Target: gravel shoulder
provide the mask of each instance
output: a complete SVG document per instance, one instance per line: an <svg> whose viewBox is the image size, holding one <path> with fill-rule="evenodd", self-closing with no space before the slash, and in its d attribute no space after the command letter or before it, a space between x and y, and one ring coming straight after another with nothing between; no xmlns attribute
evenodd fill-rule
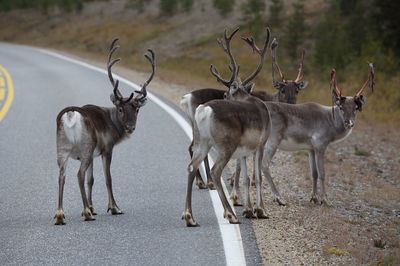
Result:
<svg viewBox="0 0 400 266"><path fill-rule="evenodd" d="M264 265L400 265L400 132L397 127L385 124L376 125L365 121L358 121L352 134L343 142L330 146L326 153L326 177L329 206L321 206L310 203L312 184L308 163L308 156L306 152L278 152L274 158L271 173L277 186L288 205L283 207L274 203L268 185L264 182L263 192L266 210L270 217L266 220L253 220L252 224ZM162 96L178 106L181 97L195 88L191 88L166 82L155 77L148 89ZM121 67L116 67L114 72L139 84L147 80L148 74L135 71ZM67 56L83 58L88 62L101 67L105 66L95 58L89 58L83 54L72 55L64 52ZM230 162L228 170L232 172L235 164Z"/></svg>

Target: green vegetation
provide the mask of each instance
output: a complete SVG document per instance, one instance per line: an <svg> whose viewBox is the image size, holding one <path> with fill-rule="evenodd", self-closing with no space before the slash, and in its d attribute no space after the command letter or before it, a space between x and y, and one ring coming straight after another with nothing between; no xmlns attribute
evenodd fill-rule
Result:
<svg viewBox="0 0 400 266"><path fill-rule="evenodd" d="M221 15L225 16L232 11L232 10L234 6L235 1L233 0L213 0L213 4L215 8L219 11Z"/></svg>
<svg viewBox="0 0 400 266"><path fill-rule="evenodd" d="M333 247L332 248L328 248L327 251L327 253L331 255L342 256L348 254L349 252L345 250Z"/></svg>
<svg viewBox="0 0 400 266"><path fill-rule="evenodd" d="M366 89L366 105L359 117L377 122L400 124L400 91L397 86L400 82L400 33L400 15L400 2L385 0L325 0L324 5L313 5L301 0L290 1L282 0L272 0L268 7L264 1L258 0L235 1L231 0L215 0L198 4L192 0L125 0L126 5L141 11L144 15L129 17L125 11L121 10L107 17L103 11L97 14L83 15L78 12L80 8L89 6L91 1L104 2L104 7L113 2L104 0L0 0L0 22L3 26L0 32L0 40L54 48L103 58L106 41L118 35L129 45L124 51L122 64L141 70L147 70L147 62L143 60L143 67L140 63L137 53L144 51L147 45L164 47L158 54L158 74L164 79L191 87L198 86L218 86L208 70L211 63L215 64L223 75L229 75L226 56L216 44L216 38L222 36L222 31L217 33L211 29L204 28L200 37L191 33L182 33L193 37L182 42L172 40L167 37L173 31L178 31L189 23L190 14L182 19L173 19L183 11L189 12L195 6L201 11L209 7L217 9L222 15L212 21L237 21L226 26L231 30L240 24L250 35L264 37L266 25L270 26L273 37L277 37L280 44L278 51L279 63L286 77L293 80L296 76L300 49L306 48L305 66L305 78L310 84L306 90L299 95L299 102L312 101L330 105L329 76L331 68L336 68L338 84L344 95L353 95L361 87L367 76L367 61L374 63L376 71L376 89L373 95ZM244 77L253 71L256 66L258 58L239 39L232 42L235 56L241 67L241 76ZM271 67L268 57L262 71L255 81L257 89L275 92L271 87ZM153 11L157 4L164 18L160 19L152 12L146 13L146 7L151 6ZM176 50L170 53L166 48L171 40L176 46ZM369 156L363 151L354 151L357 156ZM24 9L19 12L6 12L14 9ZM201 13L205 22L209 14ZM192 12L195 17L201 12ZM198 17L193 21L200 21Z"/></svg>
<svg viewBox="0 0 400 266"><path fill-rule="evenodd" d="M357 156L361 156L366 157L370 156L370 152L363 150L359 148L358 148L357 144L355 147L354 145L354 154Z"/></svg>

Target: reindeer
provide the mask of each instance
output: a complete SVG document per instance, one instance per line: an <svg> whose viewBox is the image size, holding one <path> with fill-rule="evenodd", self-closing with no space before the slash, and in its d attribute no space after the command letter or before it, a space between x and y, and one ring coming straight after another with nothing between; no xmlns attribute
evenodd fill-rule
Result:
<svg viewBox="0 0 400 266"><path fill-rule="evenodd" d="M242 82L239 77L239 67L236 63L230 49L230 39L225 33L225 44L220 42L221 46L231 59L231 63L230 67L233 74L229 82L222 78L215 66L211 65L210 68L211 73L216 77L218 81L229 87L228 91L225 95L226 100L222 100L218 99L209 101L204 104L200 104L195 111L193 125L193 156L188 168L188 180L186 204L182 217L185 220L187 227L198 226L193 217L191 204L192 194L192 187L195 176L201 162L207 155L210 149L214 148L218 155L211 172L218 193L224 207L224 216L231 223L239 223L224 193L221 183L221 174L223 169L231 158L239 158L243 169L242 175L247 175L245 157L256 152L256 175L258 181L256 185L257 189L257 202L252 210L247 183L246 187L246 202L243 214L248 218L252 217L267 218L264 209L261 191L261 176L258 175L260 172L258 168L262 158L262 151L267 139L268 133L267 129L269 119L268 112L262 100L248 94L255 85L246 80ZM260 56L262 59L267 45L266 43ZM260 65L262 65L263 60L260 60Z"/></svg>
<svg viewBox="0 0 400 266"><path fill-rule="evenodd" d="M367 85L373 92L374 84L374 68L372 63L369 63L369 71L368 78L359 91L353 96L344 97L336 82L336 70L332 69L330 86L334 103L333 107L324 106L316 103L307 103L295 105L291 105L280 103L264 102L269 112L271 132L266 144L265 155L263 162L263 172L271 187L275 200L280 204L285 204L275 186L269 171L270 163L277 149L292 151L303 150L308 150L310 167L313 179L313 187L311 199L310 201L316 203L327 203L327 199L325 185L324 154L329 144L334 144L346 138L351 134L355 121L357 112L361 112L365 99L362 94ZM321 185L321 199L319 200L317 196L317 182L319 178Z"/></svg>
<svg viewBox="0 0 400 266"><path fill-rule="evenodd" d="M275 37L271 43L272 74L273 81L271 85L278 90L275 94L270 94L264 91L251 91L250 94L264 101L277 102L281 102L291 104L297 104L297 97L299 92L304 89L308 86L308 81L303 80L304 76L304 69L303 71L305 51L304 48L302 51L300 65L299 63L298 75L294 81L285 79L279 66L277 62L276 49L278 45L276 38ZM228 179L233 189L231 194L231 198L235 206L239 206L242 205L238 203L237 191L239 190L239 181L241 166L239 159L238 161L237 159L236 170ZM244 40L249 43L253 48L256 52L260 53L260 50L254 42L253 38L248 38ZM276 81L274 73L275 68L276 68L281 78L281 81ZM253 177L251 180L251 184L254 185L255 176L255 172L253 168ZM255 165L255 156L253 156L253 165Z"/></svg>
<svg viewBox="0 0 400 266"><path fill-rule="evenodd" d="M245 89L249 91L251 95L266 101L280 101L290 103L296 103L297 99L297 95L299 91L307 86L308 82L301 83L300 81L303 76L303 63L301 62L298 77L295 82L290 81L274 82L275 86L280 89L274 95L264 91L255 91L249 89L252 87L250 82L256 77L261 70L264 62L266 47L269 41L270 32L268 27L267 30L267 37L262 49L258 48L253 38L241 38L252 47L253 51L257 52L261 56L256 70L247 78L243 82ZM191 122L193 128L195 110L199 105L215 99L223 99L226 91L212 88L206 88L193 91L183 96L180 103L182 108L188 116ZM207 155L204 161L207 179L207 187L204 183L198 171L196 175L196 185L201 189L209 188L214 189L213 182L210 175L208 156ZM237 28L228 36L225 29L224 40L227 44L225 48L221 39L217 39L218 43L226 53L230 50L230 41L239 29ZM228 81L220 77L219 82L229 89L230 86L234 80L234 73L231 73L231 77ZM237 169L230 179L233 186L234 177L238 178L240 171L240 164L238 160ZM278 44L275 38L274 43L271 53L274 52ZM189 151L191 158L193 153L192 151L193 141L192 141L189 147ZM236 63L233 57L230 57L230 67ZM237 197L233 199L236 206L237 204ZM274 56L275 64L277 67L276 56ZM302 59L303 62L304 59L304 53Z"/></svg>
<svg viewBox="0 0 400 266"><path fill-rule="evenodd" d="M111 69L114 64L120 61L120 57L111 61L113 53L120 47L116 45L118 39L114 39L109 50L107 66L108 74L109 79L113 88L113 92L110 96L111 101L115 106L110 108L91 105L86 105L82 107L68 106L60 112L57 117L57 161L59 168L59 188L58 207L55 214L55 225L65 225L65 217L63 209L63 194L67 161L70 158L81 161L78 176L78 181L83 203L83 207L82 216L84 216L86 221L91 221L96 219L92 216L97 214L93 210L92 200L92 189L94 181L93 172L93 158L101 155L108 193L109 202L107 212L110 210L112 215L124 214L117 205L113 194L110 167L112 156L114 146L129 137L135 131L139 109L145 105L147 93L146 88L153 78L155 71L155 56L153 51L148 49L149 54L145 55L146 59L150 62L152 69L150 76L147 81L143 84L141 90L136 92L138 96L134 97L134 93L131 93L129 97L123 97L118 88L119 84L118 80L114 80ZM86 195L84 183L86 172L87 176L88 194Z"/></svg>

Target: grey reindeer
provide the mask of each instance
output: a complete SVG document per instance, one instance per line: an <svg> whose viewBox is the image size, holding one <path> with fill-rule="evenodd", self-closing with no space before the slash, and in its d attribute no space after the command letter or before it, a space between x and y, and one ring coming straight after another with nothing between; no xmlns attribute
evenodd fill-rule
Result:
<svg viewBox="0 0 400 266"><path fill-rule="evenodd" d="M101 155L108 193L109 202L107 212L111 211L112 215L123 214L121 210L117 205L113 194L110 167L112 156L114 146L130 136L135 131L139 109L145 105L147 93L146 88L153 78L155 71L155 56L153 51L149 49L149 54L145 54L146 59L150 62L152 69L150 76L147 81L143 84L141 90L136 92L138 96L134 97L134 93L131 93L129 97L123 97L118 88L119 84L118 80L114 80L111 70L112 66L120 60L120 58L111 61L113 53L120 47L116 45L118 39L114 39L109 50L107 66L108 74L109 79L113 88L113 92L110 96L111 102L115 105L112 107L101 107L93 105L87 105L80 107L67 107L60 112L57 117L57 134L56 138L57 150L57 161L59 168L59 182L58 205L55 215L55 225L65 225L65 217L63 209L63 193L65 181L65 173L68 159L70 158L81 161L77 176L83 204L82 216L88 221L95 220L94 215L96 215L93 207L92 198L92 189L94 181L93 172L93 158ZM87 175L88 194L86 195L84 183L86 173Z"/></svg>
<svg viewBox="0 0 400 266"><path fill-rule="evenodd" d="M264 101L276 101L296 104L298 92L308 85L308 81L301 81L304 75L303 71L304 51L303 52L297 78L293 81L284 79L283 75L277 63L275 51L278 44L277 40L275 38L271 45L271 55L273 62L273 68L277 68L281 77L281 81L276 81L273 74L273 87L277 89L277 92L273 94L259 90L250 90L251 86L251 82L258 74L261 70L264 63L266 48L269 41L270 31L267 27L267 36L262 49L258 48L253 38L251 37L246 38L242 37L243 40L252 47L252 48L260 57L258 65L255 71L247 78L242 83L246 90L250 91L250 94ZM222 90L213 88L206 88L195 90L183 96L180 103L181 106L189 118L193 126L194 116L196 108L200 105L212 100L219 99L224 99L224 95L226 94L226 90ZM206 157L204 161L207 179L207 187L201 178L199 171L196 174L196 185L201 189L207 188L215 189L210 173L208 157ZM225 48L222 39L217 39L218 43L226 53L230 54L230 42L235 34L238 32L239 28L237 28L228 36L226 29L224 35ZM227 80L220 78L219 82L229 89L230 86L234 80L234 73L231 73L231 78ZM235 178L239 176L240 172L240 163L238 160L236 171L230 179L231 181L231 185L233 185ZM193 154L193 142L192 140L189 150L191 158ZM230 57L231 65L235 63L234 59ZM233 199L236 205L238 200Z"/></svg>
<svg viewBox="0 0 400 266"><path fill-rule="evenodd" d="M337 85L335 68L332 70L330 86L334 103L333 107L324 106L316 103L307 103L295 105L289 105L281 103L264 102L269 112L271 132L266 144L264 161L263 162L263 172L271 187L274 199L281 205L285 204L280 195L274 183L270 174L269 167L272 159L277 149L290 151L305 150L309 151L309 161L313 182L311 201L315 203L327 203L327 198L325 184L324 155L328 145L336 143L343 140L351 134L355 121L357 112L361 112L366 99L362 94L367 85L373 92L374 84L374 68L372 63L368 64L368 78L358 92L353 96L343 97L341 91ZM318 199L317 190L317 184L319 178L321 188L320 199Z"/></svg>

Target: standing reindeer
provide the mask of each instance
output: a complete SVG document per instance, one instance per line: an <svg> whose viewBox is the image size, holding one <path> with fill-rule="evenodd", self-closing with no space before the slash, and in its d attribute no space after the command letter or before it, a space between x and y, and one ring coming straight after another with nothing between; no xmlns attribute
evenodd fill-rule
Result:
<svg viewBox="0 0 400 266"><path fill-rule="evenodd" d="M278 90L274 95L264 91L255 91L251 90L252 86L251 82L258 74L261 70L264 62L266 47L269 41L270 32L267 27L267 37L263 49L259 49L255 43L253 38L241 38L252 47L253 51L257 52L261 56L256 70L247 78L243 81L244 87L251 95L266 101L277 101L291 103L297 103L297 95L299 91L307 86L308 82L301 82L303 75L303 66L304 54L303 54L298 76L295 81L285 81L282 74L282 82L278 82L274 81L273 84ZM193 128L195 110L199 105L215 99L223 99L227 91L211 88L202 89L196 90L183 96L180 103L182 108L188 116L191 122ZM210 175L208 156L207 155L204 161L207 179L207 187L204 183L198 170L196 176L196 184L201 189L207 188L214 189L214 185ZM230 41L239 29L239 27L228 36L225 29L224 40L227 45L223 46L222 40L218 39L218 44L222 47L225 52L230 51ZM278 67L280 73L281 73L276 60L275 50L278 44L275 38L271 47L271 54L273 61L273 67ZM219 80L228 90L234 79L234 73L231 73L231 78L227 80L220 78ZM233 176L230 178L232 186L235 179L240 173L240 163L238 159L237 169ZM193 153L192 152L193 140L189 147L189 151L191 158ZM236 63L232 56L230 58L230 67ZM233 199L236 206L237 204L237 197Z"/></svg>
<svg viewBox="0 0 400 266"><path fill-rule="evenodd" d="M277 149L292 151L303 150L308 150L310 167L313 179L313 189L310 201L323 204L327 202L325 186L324 153L329 144L338 142L344 139L350 135L355 122L357 112L361 112L364 103L363 90L368 86L373 92L374 82L374 66L369 62L369 71L368 78L358 93L351 97L344 97L336 82L336 71L333 69L331 73L331 80L330 85L335 106L332 107L324 106L314 103L307 103L296 105L291 105L280 103L264 102L269 112L271 132L266 145L263 166L263 172L267 179L271 187L275 200L280 204L284 204L279 193L274 184L269 169L270 163ZM317 196L317 182L319 178L321 185L321 199L319 200Z"/></svg>
<svg viewBox="0 0 400 266"><path fill-rule="evenodd" d="M231 158L235 158L240 159L243 170L242 174L247 176L245 157L256 152L256 175L258 181L256 185L257 189L257 202L252 210L247 183L246 187L246 202L243 214L247 217L267 218L264 209L261 191L261 178L259 175L259 162L261 161L263 148L266 142L268 134L267 128L269 119L268 112L262 100L248 94L253 86L253 83L245 83L247 79L243 82L239 79L239 67L236 63L230 50L230 39L225 33L225 45L221 40L220 44L231 60L230 68L233 76L229 85L229 89L225 96L228 100L213 100L203 104L199 105L194 114L193 129L193 156L188 168L188 179L186 205L182 217L185 220L187 227L198 226L193 217L191 204L192 196L192 189L194 178L201 162L207 155L210 149L214 148L218 155L211 172L218 193L224 207L224 216L231 223L238 223L238 220L231 207L222 188L221 179L222 171ZM220 75L216 68L212 64L210 70L220 83L226 82Z"/></svg>
<svg viewBox="0 0 400 266"><path fill-rule="evenodd" d="M59 188L58 207L55 214L55 225L64 225L63 194L67 161L70 157L81 162L78 174L78 181L83 203L83 207L82 216L84 216L86 221L95 220L93 215L96 215L93 208L92 201L92 187L94 182L93 173L93 158L101 155L108 193L109 202L107 212L110 211L114 215L123 213L117 205L113 195L110 168L112 157L112 152L115 145L121 142L132 134L135 129L138 113L140 108L145 105L147 93L146 88L153 78L155 71L155 56L153 51L149 49L148 51L150 55L146 54L145 56L152 66L152 72L148 80L145 82L140 91L134 91L139 94L135 97L133 92L129 97L123 97L118 88L119 81L114 79L111 70L112 66L121 59L111 60L113 53L120 47L115 45L118 39L114 39L109 50L107 67L109 79L113 88L113 94L109 95L114 107L109 108L92 105L86 105L82 107L67 107L60 112L57 117L57 162L60 170L59 175ZM87 172L88 195L86 196L84 181Z"/></svg>

